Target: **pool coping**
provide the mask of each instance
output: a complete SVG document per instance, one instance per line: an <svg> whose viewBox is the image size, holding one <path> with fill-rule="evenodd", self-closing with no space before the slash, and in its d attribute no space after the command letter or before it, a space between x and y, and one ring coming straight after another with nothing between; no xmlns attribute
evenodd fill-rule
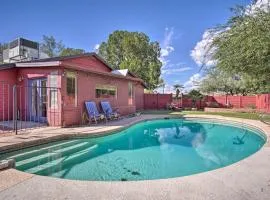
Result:
<svg viewBox="0 0 270 200"><path fill-rule="evenodd" d="M46 177L30 174L13 169L0 171L0 180L6 180L0 183L0 197L5 197L5 199L13 199L14 192L19 199L36 199L33 197L38 197L41 199L47 199L48 195L44 193L50 191L50 198L61 199L67 198L76 199L74 195L84 191L86 195L81 195L81 199L86 199L93 195L93 199L136 199L140 197L148 199L179 199L179 192L183 199L267 199L270 194L270 148L269 144L270 126L259 121L209 115L190 115L183 117L188 119L225 120L254 126L264 132L267 137L267 141L263 147L256 153L234 164L221 168L193 175L167 179L140 181L135 181L121 182L115 181L111 182L91 181L84 181L61 179L50 177ZM151 118L139 120L113 131L118 131L145 120L154 119L158 119L166 117L177 118L170 115L152 115ZM101 136L113 130L109 130L110 131L100 132L94 136ZM61 195L53 188L57 188L62 191ZM24 191L26 186L31 188L26 191ZM75 185L78 189L71 189ZM38 181L41 185L35 185ZM196 189L194 194L194 186ZM48 190L48 184L50 185ZM78 134L73 135L78 136Z"/></svg>

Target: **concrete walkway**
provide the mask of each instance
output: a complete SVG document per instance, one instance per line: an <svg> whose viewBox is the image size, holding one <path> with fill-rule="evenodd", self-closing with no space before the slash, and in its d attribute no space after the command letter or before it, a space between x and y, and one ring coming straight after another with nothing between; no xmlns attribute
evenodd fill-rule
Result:
<svg viewBox="0 0 270 200"><path fill-rule="evenodd" d="M122 182L110 182L80 181L60 179L29 174L13 169L5 170L0 172L0 199L10 200L11 199L25 199L29 200L34 199L133 199L222 199L238 200L240 199L263 200L269 200L270 194L270 149L269 140L261 150L245 159L226 167L190 176L176 178L159 180ZM138 117L130 118L102 126L64 129L41 129L37 132L28 133L20 136L10 136L0 138L1 148L8 149L7 146L20 144L24 141L31 142L43 142L60 135L64 135L68 137L76 135L105 134L109 131L121 129L142 120L165 117L165 115L143 115ZM270 126L258 121L205 115L190 115L186 117L211 118L215 120L228 120L251 125L259 128L265 132L268 138L270 134Z"/></svg>

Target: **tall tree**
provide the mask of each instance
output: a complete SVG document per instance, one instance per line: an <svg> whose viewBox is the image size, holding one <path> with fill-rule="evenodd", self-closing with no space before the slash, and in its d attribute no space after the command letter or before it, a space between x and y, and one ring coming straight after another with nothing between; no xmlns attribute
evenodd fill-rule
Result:
<svg viewBox="0 0 270 200"><path fill-rule="evenodd" d="M62 41L56 41L56 40L53 36L49 36L43 35L43 38L41 44L41 51L45 53L50 57L52 57L59 56L62 51L63 51L64 47Z"/></svg>
<svg viewBox="0 0 270 200"><path fill-rule="evenodd" d="M230 29L222 33L214 39L214 44L217 48L214 57L217 62L217 68L228 73L240 73L245 74L253 79L256 79L260 87L259 86L258 92L270 92L270 12L259 11L252 15L245 15L235 19L230 25Z"/></svg>
<svg viewBox="0 0 270 200"><path fill-rule="evenodd" d="M85 50L81 49L69 48L65 48L61 51L60 56L68 56L81 54L85 53Z"/></svg>
<svg viewBox="0 0 270 200"><path fill-rule="evenodd" d="M229 95L241 94L242 95L252 94L256 93L259 89L259 85L257 80L243 73L237 73L239 74L225 72L217 68L213 68L209 70L208 71L206 77L202 80L199 87L200 91L204 92L205 93L219 93Z"/></svg>
<svg viewBox="0 0 270 200"><path fill-rule="evenodd" d="M138 32L116 31L111 34L106 42L102 42L99 48L98 54L102 56L113 68L118 69L128 69L137 75L144 80L147 84L149 89L153 90L158 87L160 74L161 74L161 68L162 64L159 59L160 55L160 47L158 42L151 42L149 38L146 34Z"/></svg>

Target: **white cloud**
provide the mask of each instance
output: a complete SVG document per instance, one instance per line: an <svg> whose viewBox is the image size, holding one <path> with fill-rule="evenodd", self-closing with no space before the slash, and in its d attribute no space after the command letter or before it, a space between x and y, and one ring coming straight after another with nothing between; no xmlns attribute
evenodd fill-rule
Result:
<svg viewBox="0 0 270 200"><path fill-rule="evenodd" d="M191 56L196 63L197 65L201 66L210 67L216 64L216 62L213 58L213 53L214 53L216 49L212 44L214 39L221 33L230 29L229 27L222 30L218 30L210 29L207 30L203 33L202 40L197 43L194 48L191 52ZM270 0L259 0L254 4L252 4L246 7L246 14L255 14L257 9L261 9L265 11L270 11Z"/></svg>
<svg viewBox="0 0 270 200"><path fill-rule="evenodd" d="M161 54L160 58L159 58L163 65L164 66L166 66L168 64L169 60L166 58L174 51L174 47L172 46L172 42L174 33L174 29L173 27L171 28L166 27L165 29L165 33L163 41L161 43Z"/></svg>
<svg viewBox="0 0 270 200"><path fill-rule="evenodd" d="M182 72L189 71L193 68L189 67L183 67L181 68L176 68L166 69L162 69L162 75L166 75L164 74L168 75L175 74Z"/></svg>
<svg viewBox="0 0 270 200"><path fill-rule="evenodd" d="M220 35L220 31L216 31L211 29L205 31L202 37L202 40L198 42L194 48L191 52L191 56L196 63L197 65L201 66L203 65L207 67L212 66L216 63L215 62L212 57L212 56L215 51L215 47L213 47L212 43L216 36L217 37L219 33Z"/></svg>
<svg viewBox="0 0 270 200"><path fill-rule="evenodd" d="M100 45L101 44L97 44L95 45L93 50L96 52L98 52Z"/></svg>
<svg viewBox="0 0 270 200"><path fill-rule="evenodd" d="M190 77L188 81L185 82L183 86L184 86L184 92L188 92L193 89L198 89L200 83L203 79L204 78L200 75L202 74L197 73L195 74L194 74Z"/></svg>
<svg viewBox="0 0 270 200"><path fill-rule="evenodd" d="M161 50L161 57L164 57L162 58L169 56L170 53L174 51L174 48L171 46L167 46L166 48L162 49Z"/></svg>
<svg viewBox="0 0 270 200"><path fill-rule="evenodd" d="M264 12L269 12L270 10L270 0L257 0L255 3L248 6L247 6L246 10L246 14L251 15L255 14L258 9L261 10L266 11Z"/></svg>

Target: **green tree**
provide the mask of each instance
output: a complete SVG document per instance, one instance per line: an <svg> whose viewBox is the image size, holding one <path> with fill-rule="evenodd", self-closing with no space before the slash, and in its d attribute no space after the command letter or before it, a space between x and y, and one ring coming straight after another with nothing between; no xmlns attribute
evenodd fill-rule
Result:
<svg viewBox="0 0 270 200"><path fill-rule="evenodd" d="M85 50L81 49L69 48L65 48L61 51L60 56L68 56L81 54L85 53Z"/></svg>
<svg viewBox="0 0 270 200"><path fill-rule="evenodd" d="M190 91L187 96L192 99L193 105L193 107L197 106L195 105L197 100L201 100L203 97L203 95L197 90L194 89Z"/></svg>
<svg viewBox="0 0 270 200"><path fill-rule="evenodd" d="M231 21L229 21L229 30L222 32L219 36L215 38L213 44L217 47L214 54L214 58L217 62L216 67L220 70L229 73L243 74L249 77L253 82L257 82L258 87L257 92L270 92L270 12L258 11L252 15L240 15L240 17L236 17Z"/></svg>
<svg viewBox="0 0 270 200"><path fill-rule="evenodd" d="M50 57L52 57L59 56L62 51L63 51L64 47L62 41L56 41L56 40L53 36L49 36L43 35L43 38L41 44L41 51L45 53Z"/></svg>
<svg viewBox="0 0 270 200"><path fill-rule="evenodd" d="M176 84L173 86L175 91L176 91L176 98L179 98L179 96L183 88L184 88L183 85L179 84Z"/></svg>
<svg viewBox="0 0 270 200"><path fill-rule="evenodd" d="M137 75L141 78L146 82L149 89L152 90L158 87L160 74L161 74L161 68L162 64L159 59L160 55L160 47L158 42L151 42L149 38L146 34L139 32L116 31L111 34L106 42L102 42L97 53L101 56L115 69L128 69Z"/></svg>
<svg viewBox="0 0 270 200"><path fill-rule="evenodd" d="M240 73L236 75L236 74L226 72L222 71L217 68L213 68L208 71L206 76L202 81L199 86L200 90L201 91L205 93L225 93L226 95L230 95L239 94L244 95L256 93L259 89L258 81L255 79L246 74Z"/></svg>

